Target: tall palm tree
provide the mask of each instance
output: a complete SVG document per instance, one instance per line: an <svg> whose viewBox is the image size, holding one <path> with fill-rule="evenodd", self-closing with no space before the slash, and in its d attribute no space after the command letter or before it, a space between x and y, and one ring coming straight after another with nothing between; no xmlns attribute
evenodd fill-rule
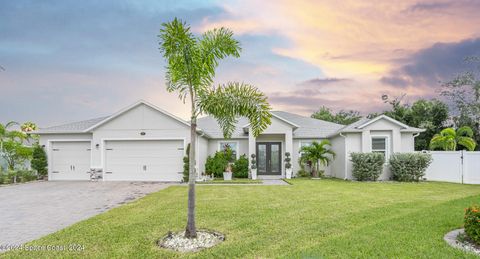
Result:
<svg viewBox="0 0 480 259"><path fill-rule="evenodd" d="M319 177L319 165L321 164L327 167L331 161L335 157L335 153L330 149L331 145L328 140L322 140L320 143L315 141L311 143L311 145L306 146L302 146L299 152L302 153L300 159L300 163L305 163L310 162L313 173L313 177Z"/></svg>
<svg viewBox="0 0 480 259"><path fill-rule="evenodd" d="M201 37L195 37L190 31L190 27L185 23L175 18L172 22L162 24L160 32L160 50L167 62L166 83L168 92L177 92L183 103L189 97L191 108L190 124L191 128L189 163L188 213L185 237L190 238L196 238L195 211L195 156L197 132L197 117L201 114L208 114L216 119L223 131L225 138L229 138L234 130L238 117L245 117L249 120L253 135L257 136L271 124L271 108L265 95L253 86L247 84L232 82L214 87L213 82L216 68L221 60L229 56L238 57L241 49L238 42L233 37L233 32L224 28L216 29L205 32Z"/></svg>
<svg viewBox="0 0 480 259"><path fill-rule="evenodd" d="M442 130L439 134L435 134L432 138L430 142L430 150L441 149L447 151L453 151L457 150L457 146L459 145L465 148L469 151L474 151L477 144L473 138L474 133L472 129L468 126L464 126L456 130L452 128L447 128Z"/></svg>

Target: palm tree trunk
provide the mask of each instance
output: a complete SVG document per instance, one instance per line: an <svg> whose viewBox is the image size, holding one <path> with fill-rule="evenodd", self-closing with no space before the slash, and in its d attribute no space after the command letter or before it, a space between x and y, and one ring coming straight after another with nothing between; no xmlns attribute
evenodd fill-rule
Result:
<svg viewBox="0 0 480 259"><path fill-rule="evenodd" d="M188 195L188 205L187 224L185 234L185 238L196 238L197 234L195 220L195 182L196 178L195 171L196 162L195 161L196 139L196 126L197 128L196 122L195 105L193 101L194 98L191 93L192 101L192 106L191 129L190 145L189 162L189 172Z"/></svg>

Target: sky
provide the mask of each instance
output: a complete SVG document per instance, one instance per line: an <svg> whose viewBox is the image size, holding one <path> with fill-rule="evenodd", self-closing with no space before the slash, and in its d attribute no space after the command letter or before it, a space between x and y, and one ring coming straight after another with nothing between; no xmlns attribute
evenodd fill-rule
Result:
<svg viewBox="0 0 480 259"><path fill-rule="evenodd" d="M165 90L165 63L158 49L158 35L161 24L177 17L190 24L192 31L199 36L204 32L213 28L226 27L232 30L242 47L241 57L224 59L217 70L215 84L236 81L252 84L265 93L274 110L283 110L308 116L323 105L336 110L358 110L364 114L381 111L386 108L380 96L386 94L391 97L406 95L405 101L410 102L422 98L438 98L442 83L451 79L466 67L464 59L469 56L480 56L480 1L467 0L415 1L364 1L348 0L326 1L287 0L267 1L169 1L128 1L124 0L82 1L14 1L0 0L0 121L32 121L43 127L109 115L141 99L148 101L187 120L189 108L174 94Z"/></svg>

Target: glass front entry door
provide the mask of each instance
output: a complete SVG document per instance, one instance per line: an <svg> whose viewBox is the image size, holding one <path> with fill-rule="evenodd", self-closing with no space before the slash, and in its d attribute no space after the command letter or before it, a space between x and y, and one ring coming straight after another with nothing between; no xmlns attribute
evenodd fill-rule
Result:
<svg viewBox="0 0 480 259"><path fill-rule="evenodd" d="M281 142L265 142L263 143L257 143L256 149L257 159L257 173L260 175L281 175Z"/></svg>

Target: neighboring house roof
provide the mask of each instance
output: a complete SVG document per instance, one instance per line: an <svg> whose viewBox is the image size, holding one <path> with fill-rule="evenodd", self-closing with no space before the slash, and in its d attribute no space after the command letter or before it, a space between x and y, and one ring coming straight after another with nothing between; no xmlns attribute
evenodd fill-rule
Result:
<svg viewBox="0 0 480 259"><path fill-rule="evenodd" d="M389 121L401 127L401 132L408 132L417 133L425 131L424 129L414 128L416 127L411 127L392 118L385 115L381 115L372 119L364 118L363 118L358 121L351 124L347 125L340 129L336 132L330 135L330 137L333 136L337 135L341 133L349 133L362 132L365 127L374 123L382 119L388 120Z"/></svg>
<svg viewBox="0 0 480 259"><path fill-rule="evenodd" d="M282 111L273 111L271 115L291 125L295 128L293 135L294 138L325 138L329 135L335 132L345 126L338 124L316 119ZM197 122L199 127L212 138L223 138L223 133L215 119L208 115L207 117L199 118ZM243 127L248 124L248 120L243 117L239 118L231 138L245 138L249 136L243 131Z"/></svg>

